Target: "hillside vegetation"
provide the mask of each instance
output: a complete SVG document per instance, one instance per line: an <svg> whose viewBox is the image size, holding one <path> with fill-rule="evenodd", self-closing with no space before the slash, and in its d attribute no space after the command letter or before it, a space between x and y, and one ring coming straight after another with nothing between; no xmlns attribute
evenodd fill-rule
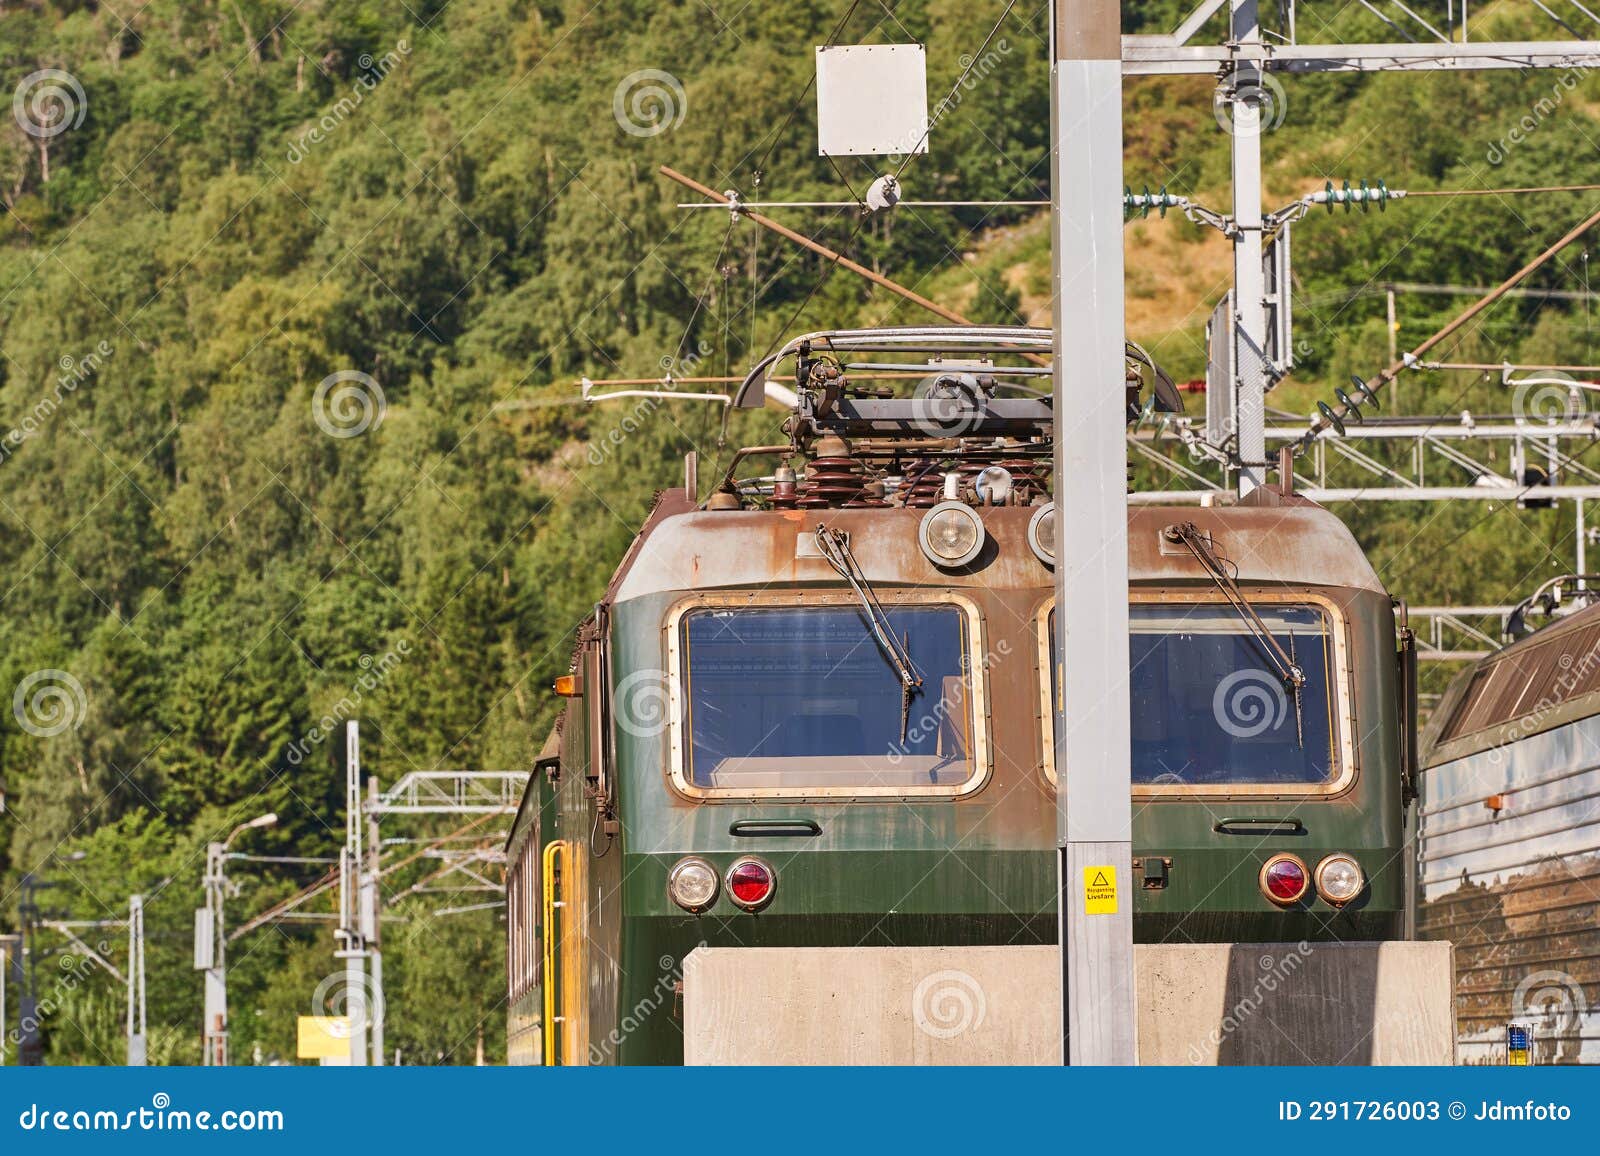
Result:
<svg viewBox="0 0 1600 1156"><path fill-rule="evenodd" d="M685 449L723 461L716 406L575 407L578 378L735 373L784 333L806 324L925 320L910 306L718 212L675 209L693 196L655 175L664 162L711 185L766 199L845 200L884 168L816 158L809 74L846 4L527 0L153 0L141 6L43 0L0 7L0 75L18 94L0 135L0 690L27 689L0 721L0 928L12 930L24 872L55 882L41 903L79 919L119 919L131 891L147 894L153 1062L198 1062L201 987L189 960L205 844L268 810L281 822L234 845L259 855L330 857L342 838L343 749L323 720L362 719L366 766L388 783L417 768L527 768L554 716L545 690L657 489L673 483ZM1348 177L1421 190L1595 182L1595 80L1499 75L1289 79L1283 119L1267 140L1269 204ZM1351 295L1382 280L1493 284L1600 203L1593 193L1404 201L1383 214L1315 216L1296 233L1302 367L1273 402L1300 413L1353 372L1372 373L1386 356L1382 296ZM988 322L1047 311L1048 229L1036 212L1018 209L785 212L791 225ZM403 894L429 867L388 880L389 1044L411 1063L503 1056L502 924L496 911L435 915L477 899ZM904 175L908 198L1031 199L1047 191L1048 83L1042 9L1018 5ZM1571 514L1473 506L1344 508L1396 592L1419 602L1500 600L1572 565ZM1179 216L1129 225L1129 328L1184 378L1202 373L1201 326L1228 278L1226 246ZM234 1061L292 1059L294 1020L335 965L326 922L263 927L230 947ZM1226 207L1227 150L1205 79L1130 83L1125 178ZM935 102L974 56L1004 5L907 0L854 7L839 42L925 42ZM1495 309L1448 353L1470 360L1596 361L1590 309L1521 297ZM121 1061L122 988L102 972L78 979L53 956L43 967L50 1063ZM256 913L321 875L321 865L237 864L230 923ZM1508 407L1498 387L1443 376L1406 380L1401 398L1416 413ZM1403 295L1401 333L1423 336L1465 300ZM1587 253L1576 247L1535 277L1536 285L1587 289ZM1130 24L1173 25L1177 4L1128 2ZM737 419L729 440L771 437L770 417ZM448 821L398 820L385 834L442 833ZM1484 30L1515 17L1484 6Z"/></svg>

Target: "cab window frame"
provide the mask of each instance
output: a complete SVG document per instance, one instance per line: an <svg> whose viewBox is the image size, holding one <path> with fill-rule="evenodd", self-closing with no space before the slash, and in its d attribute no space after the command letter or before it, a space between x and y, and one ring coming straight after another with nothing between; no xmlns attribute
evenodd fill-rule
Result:
<svg viewBox="0 0 1600 1156"><path fill-rule="evenodd" d="M861 603L853 591L833 589L696 594L674 603L665 614L663 632L667 663L668 715L668 781L674 792L699 802L769 800L835 802L870 800L951 800L969 797L984 788L994 775L989 692L989 672L984 661L984 618L976 602L958 590L877 586L873 592L886 611L904 607L956 609L963 615L968 686L967 702L972 728L972 774L961 783L920 787L891 786L709 787L693 783L689 776L690 735L686 717L687 685L684 668L683 621L692 612L708 609L859 609Z"/></svg>
<svg viewBox="0 0 1600 1156"><path fill-rule="evenodd" d="M1210 783L1204 784L1134 783L1131 790L1135 799L1190 798L1243 798L1272 799L1329 798L1349 792L1361 775L1357 747L1349 617L1337 602L1320 592L1306 588L1254 588L1242 587L1245 597L1256 606L1315 607L1327 616L1332 650L1329 721L1335 732L1330 752L1336 763L1335 773L1320 783ZM1041 601L1034 614L1041 749L1040 770L1052 792L1059 785L1054 756L1054 704L1052 690L1052 643L1049 618L1056 602L1053 594ZM1231 607L1231 603L1217 590L1131 590L1130 605Z"/></svg>

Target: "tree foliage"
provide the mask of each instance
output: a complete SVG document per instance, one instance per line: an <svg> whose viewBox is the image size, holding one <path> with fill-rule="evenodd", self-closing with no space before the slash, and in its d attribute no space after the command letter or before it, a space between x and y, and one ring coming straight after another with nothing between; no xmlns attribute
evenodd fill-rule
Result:
<svg viewBox="0 0 1600 1156"><path fill-rule="evenodd" d="M43 671L65 675L70 724L58 732L0 713L2 924L11 925L21 875L51 879L47 905L83 919L121 919L129 892L147 895L153 1059L198 1062L200 989L188 947L206 844L266 810L281 821L235 844L256 855L332 856L342 838L343 752L323 720L363 719L366 765L388 783L414 768L527 768L552 722L546 684L567 667L576 626L686 449L725 462L717 407L578 408L576 378L738 373L785 332L807 324L919 320L912 307L718 212L677 210L692 195L656 176L660 163L762 199L835 200L861 192L882 167L817 158L809 83L813 56L844 8L817 0L751 6L563 0L154 0L127 17L93 0L39 0L0 12L0 76L18 87L17 113L0 124L0 691ZM1574 94L1490 165L1485 154L1550 89L1550 77L1297 81L1269 181L1368 174L1415 187L1547 184L1587 177L1597 126ZM1047 191L1048 85L1044 15L1016 12L980 52L1000 6L907 0L853 14L840 42L925 42L937 125L904 177L915 199L1034 199ZM1378 280L1492 282L1562 231L1575 202L1478 199L1307 223L1296 291L1314 299ZM499 913L439 916L427 896L404 896L420 867L389 885L390 1041L408 1062L459 1063L504 1055ZM997 240L1031 228L1031 209L959 209L865 219L850 210L791 215L803 232L988 320L1012 320L1049 267L1036 243L1008 268ZM1554 515L1512 512L1520 529L1475 523L1477 511L1385 509L1352 518L1399 592L1424 601L1497 598L1571 549ZM292 1059L293 1020L335 965L327 922L272 925L243 936L229 949L236 1061ZM1129 87L1129 179L1214 195L1228 170L1204 83L1156 81ZM1526 304L1499 310L1460 347L1487 361L1517 354L1594 361L1587 311ZM1296 406L1383 355L1369 300L1302 313L1310 345ZM118 1059L120 989L94 973L47 1020L52 1063ZM236 864L235 924L319 877L319 864ZM1192 371L1200 301L1186 327L1142 335ZM1402 325L1416 332L1448 315L1444 299L1405 298ZM1407 399L1416 407L1459 406L1451 385L1426 383ZM1539 278L1569 288L1588 268L1573 252ZM1128 4L1139 25L1172 23L1177 4ZM742 415L729 440L772 438L766 415ZM1456 552L1447 567L1426 552L1445 542Z"/></svg>

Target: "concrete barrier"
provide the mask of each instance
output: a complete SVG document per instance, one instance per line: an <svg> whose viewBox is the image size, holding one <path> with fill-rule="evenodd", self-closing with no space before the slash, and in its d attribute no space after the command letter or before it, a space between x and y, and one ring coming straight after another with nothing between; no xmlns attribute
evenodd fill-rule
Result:
<svg viewBox="0 0 1600 1156"><path fill-rule="evenodd" d="M684 974L685 1061L702 1065L783 1064L1055 1064L1060 1062L1059 954L1054 947L936 947L932 948L699 948L686 959ZM1138 945L1135 956L1140 1062L1145 1064L1446 1065L1454 1063L1452 947L1447 943Z"/></svg>

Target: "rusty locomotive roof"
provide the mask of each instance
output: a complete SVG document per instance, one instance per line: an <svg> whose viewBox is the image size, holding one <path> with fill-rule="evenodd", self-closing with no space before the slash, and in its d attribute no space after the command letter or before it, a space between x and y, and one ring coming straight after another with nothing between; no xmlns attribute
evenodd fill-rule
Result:
<svg viewBox="0 0 1600 1156"><path fill-rule="evenodd" d="M819 523L847 534L865 579L878 585L1042 589L1052 584L1051 572L1033 555L1026 540L1033 507L979 508L993 547L970 566L954 572L935 567L919 550L917 532L924 509L697 510L683 489L664 492L610 584L606 601L616 603L665 592L839 584L839 578L823 557L806 548ZM1194 557L1181 547L1162 541L1164 528L1189 521L1212 538L1216 552L1234 567L1239 583L1340 587L1384 593L1384 587L1348 528L1335 515L1311 503L1284 506L1198 508L1142 507L1129 509L1130 582L1151 585L1210 582Z"/></svg>

